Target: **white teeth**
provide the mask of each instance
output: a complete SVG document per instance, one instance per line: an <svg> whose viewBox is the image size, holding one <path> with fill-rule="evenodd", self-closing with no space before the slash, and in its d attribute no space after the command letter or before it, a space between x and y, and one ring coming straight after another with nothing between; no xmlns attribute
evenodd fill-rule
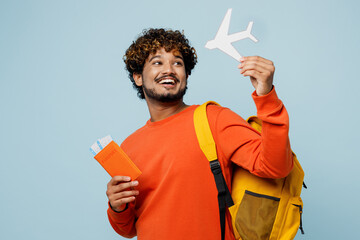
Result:
<svg viewBox="0 0 360 240"><path fill-rule="evenodd" d="M170 79L164 79L159 82L161 84L173 84L176 82L174 80Z"/></svg>

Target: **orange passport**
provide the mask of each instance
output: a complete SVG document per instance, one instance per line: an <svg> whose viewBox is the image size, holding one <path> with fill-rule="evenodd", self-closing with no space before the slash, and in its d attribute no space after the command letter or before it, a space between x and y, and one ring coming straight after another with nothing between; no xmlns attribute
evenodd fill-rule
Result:
<svg viewBox="0 0 360 240"><path fill-rule="evenodd" d="M120 176L129 176L133 181L142 173L122 149L113 141L112 141L104 148L94 157L110 175L112 177L119 175Z"/></svg>

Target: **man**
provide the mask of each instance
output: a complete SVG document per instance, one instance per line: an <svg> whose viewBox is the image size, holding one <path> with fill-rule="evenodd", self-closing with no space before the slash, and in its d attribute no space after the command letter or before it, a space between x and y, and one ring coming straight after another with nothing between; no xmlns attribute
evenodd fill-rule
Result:
<svg viewBox="0 0 360 240"><path fill-rule="evenodd" d="M191 47L185 36L178 31L159 29L148 29L127 49L124 59L131 80L138 92L138 96L146 101L150 114L150 120L126 139L121 146L143 173L136 182L125 176L115 176L108 184L107 195L109 199L108 218L115 231L125 237L137 236L139 240L148 239L164 240L169 239L220 239L221 235L216 186L207 160L199 147L194 128L193 115L196 105L187 105L182 101L187 88L187 80L197 61L195 49ZM260 57L246 57L241 59L240 72L243 76L249 76L255 91L252 96L255 102L259 117L263 122L263 135L253 129L239 116L227 108L210 105L207 109L210 126L217 146L218 157L229 189L231 189L232 165L236 164L261 177L278 178L286 176L292 169L292 158L288 136L288 116L285 108L277 96L272 83L275 69L272 62ZM227 213L225 239L234 239L229 214Z"/></svg>

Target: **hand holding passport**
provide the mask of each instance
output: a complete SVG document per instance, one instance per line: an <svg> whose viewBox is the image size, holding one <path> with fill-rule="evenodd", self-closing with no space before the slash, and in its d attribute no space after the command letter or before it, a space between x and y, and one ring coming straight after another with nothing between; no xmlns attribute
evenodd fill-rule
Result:
<svg viewBox="0 0 360 240"><path fill-rule="evenodd" d="M95 155L94 157L101 165L110 175L111 177L118 176L129 176L133 180L134 180L141 175L141 172L122 149L112 140L111 136L106 136L106 137L99 139L90 147L90 151Z"/></svg>

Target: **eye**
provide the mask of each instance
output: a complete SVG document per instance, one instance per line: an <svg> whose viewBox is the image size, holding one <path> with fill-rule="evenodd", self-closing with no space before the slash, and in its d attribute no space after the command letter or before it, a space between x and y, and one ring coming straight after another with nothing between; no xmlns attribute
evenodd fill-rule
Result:
<svg viewBox="0 0 360 240"><path fill-rule="evenodd" d="M183 66L183 62L181 61L176 61L174 64L174 65Z"/></svg>
<svg viewBox="0 0 360 240"><path fill-rule="evenodd" d="M155 61L151 64L156 65L161 65L163 63L160 61Z"/></svg>

